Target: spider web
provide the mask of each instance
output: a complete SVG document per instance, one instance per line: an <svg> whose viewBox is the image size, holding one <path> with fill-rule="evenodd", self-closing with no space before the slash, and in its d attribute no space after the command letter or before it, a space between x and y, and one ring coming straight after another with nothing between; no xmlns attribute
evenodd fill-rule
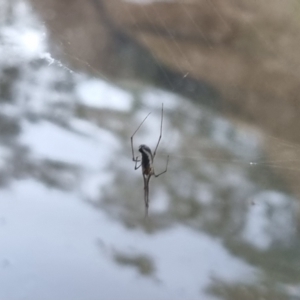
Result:
<svg viewBox="0 0 300 300"><path fill-rule="evenodd" d="M286 175L291 179L295 178L297 180L300 167L299 152L300 150L299 145L274 136L265 132L261 133L270 146L268 150L269 158L264 153L254 159L238 159L240 158L228 159L220 158L217 156L207 157L204 159L214 162L226 162L234 164L257 166L271 167L275 169L286 171ZM175 37L173 32L169 30L165 22L160 15L159 11L153 7L152 11L156 16L162 26L164 31L168 33L169 37L168 43L164 40L164 47L172 59L174 64L182 75L182 81L190 76L188 71L184 70L173 55L174 50L180 54L188 67L192 70L192 64L189 59L181 48ZM203 159L202 155L189 151L184 154L174 153L165 145L173 145L175 134L171 129L168 133L164 133L164 140L161 144L161 152L166 153L172 152L170 157L174 160L187 159L193 161L200 161ZM37 40L35 40L36 46L38 50L40 58L44 60L50 65L54 64L72 74L80 76L81 75L65 63L53 57L50 52L40 49L46 46L41 47ZM179 1L178 3L182 9L182 11L188 17L198 33L203 39L209 49L213 49L214 45L209 41L205 34L197 24L187 9L184 2ZM72 56L64 51L63 46L60 50L67 56L71 57L85 65L90 69L92 73L96 74L97 78L101 78L109 82L109 79L100 71L96 69L87 62L78 57ZM44 28L40 38L37 38L37 32L33 35L23 33L23 42L28 44L34 41L31 39L40 39L40 43L44 44L47 30ZM261 33L259 29L249 21L249 25L261 39L270 52L276 54L267 40ZM224 24L224 26L228 26L225 18L211 0L207 1L217 16ZM149 3L149 1L131 1L134 2L140 2L145 18L151 26L152 23L146 7L143 4ZM168 75L164 70L164 66L161 65L161 69L165 76L169 85L171 91L175 90L173 83L168 79ZM184 115L179 109L172 113L172 119L178 119ZM140 106L145 108L145 113L152 109L146 109L149 105L141 102ZM161 34L153 24L152 28L158 37ZM139 27L139 24L135 24L138 31L142 33L142 28ZM159 65L159 58L152 54ZM132 13L128 10L126 13L129 15ZM282 158L277 158L280 152ZM201 151L200 147L197 151Z"/></svg>
<svg viewBox="0 0 300 300"><path fill-rule="evenodd" d="M6 144L7 137L1 135L0 159L0 183L10 182L13 177L20 186L19 194L50 201L34 202L34 217L38 219L41 206L56 200L55 217L73 208L75 200L82 199L97 209L96 219L100 218L104 229L97 223L92 223L91 228L98 228L88 241L84 235L91 230L81 231L90 215L85 209L86 219L74 209L70 215L79 217L80 222L68 215L67 228L73 228L61 240L74 236L73 226L80 235L80 242L88 244L97 236L97 245L105 258L111 257L122 266L133 266L140 273L153 279L156 285L162 279L155 277L155 263L151 259L151 254L159 260L159 268L168 273L175 261L177 270L192 270L191 276L182 282L166 281L176 286L176 294L166 293L171 297L178 298L178 286L191 291L197 286L195 294L182 292L182 298L199 298L199 284L202 293L208 283L200 278L217 274L213 284L216 294L221 293L227 283L239 300L252 287L252 283L241 283L241 290L228 282L235 280L237 275L254 273L251 263L255 252L260 259L252 266L265 271L264 276L268 277L268 271L280 284L280 290L287 281L289 290L296 288L298 257L291 249L277 250L277 245L292 245L297 238L292 217L294 199L285 187L279 184L270 169L282 171L296 186L300 169L299 146L247 125L235 122L215 111L173 92L177 89L166 71L164 75L169 85L169 91L156 88L150 84L144 84L132 89L122 83L115 83L80 57L65 55L84 64L95 76L76 71L65 62L55 58L49 49L46 27L40 32L41 20L28 18L29 30L24 30L24 23L17 24L16 29L0 36L9 45L8 49L2 48L4 58L13 49L12 44L28 50L22 57L16 49L13 61L5 60L4 75L14 74L12 66L24 63L19 82L14 88L13 105L5 102L1 104L2 117L9 116L9 122L4 124L14 137ZM164 103L164 119L162 140L158 149L155 167L159 173L164 168L167 155L171 155L167 174L154 183L155 187L150 193L153 222L145 222L134 215L143 216L142 193L140 173L134 173L131 159L130 136L147 114L152 112L135 137L135 151L139 144L145 143L154 149L160 132L160 115L161 103L158 99ZM153 12L170 38L164 42L164 48L181 74L181 81L189 79L192 63L178 42L173 32L169 30L159 12L153 8ZM210 51L216 47L208 39L182 1L178 3ZM20 21L30 8L21 1L15 0L14 4ZM280 55L255 26L249 24L274 55ZM180 252L180 260L175 248L170 250L173 239L180 242L188 254ZM217 16L227 26L226 19L212 1L207 1ZM37 179L50 189L45 189L30 182L25 189L27 177ZM236 239L246 241L246 249L239 250L236 246ZM180 54L186 68L175 58L175 51ZM146 7L142 7L145 18L152 24ZM205 259L199 265L196 259L200 253ZM280 270L274 275L274 266L278 265L280 255ZM158 36L162 34L153 23L152 29ZM267 283L271 290L278 290L278 286ZM49 252L49 240L42 255ZM98 254L90 262L92 266L98 260ZM150 233L161 233L151 235L156 242L149 242ZM262 203L252 203L252 195ZM217 192L209 194L212 184ZM106 101L101 102L101 92L105 95ZM194 199L191 191L195 191L199 198ZM269 145L268 156L266 156L265 145ZM21 201L13 201L22 207L23 197ZM7 17L8 13L4 11L0 18ZM13 134L20 127L19 137ZM87 92L91 97L82 101ZM123 222L122 230L115 225ZM8 153L5 145L14 149ZM107 221L107 214L113 220L118 222ZM70 199L64 198L68 190ZM126 252L114 249L115 245ZM251 270L245 265L247 261L251 266ZM160 257L166 248L168 253ZM0 225L5 222L0 216ZM137 25L137 32L143 29ZM102 210L106 213L103 221ZM219 282L219 276L225 280ZM3 172L8 178L4 179Z"/></svg>
<svg viewBox="0 0 300 300"><path fill-rule="evenodd" d="M273 167L273 169L284 170L286 175L290 178L297 177L300 170L300 160L298 159L300 150L299 145L274 136L265 132L263 134L273 147L269 149L270 157L269 159L264 154L254 160L234 159L227 159L211 156L204 159L214 162L220 162L244 165ZM169 37L168 41L163 39L164 46L169 56L171 57L174 64L182 75L182 80L186 80L190 76L188 69L192 69L192 64L189 59L181 48L175 37L173 32L169 30L158 10L152 6L152 11L162 25L163 29L167 33ZM65 63L53 57L51 53L40 49L39 52L40 58L43 59L50 65L54 64L70 73L80 75ZM209 41L205 34L197 24L186 8L185 2L179 1L182 10L191 21L199 35L210 50L215 46ZM63 51L63 44L60 50L67 56L84 64L99 78L109 81L109 79L100 71L96 69L87 62L78 57L73 56ZM172 160L176 160L187 159L193 161L198 161L203 159L202 155L187 152L186 154L170 153ZM249 21L249 25L260 38L270 52L276 56L278 54L267 39L263 36L259 29ZM174 134L171 129L171 133L164 133L165 141L163 140L160 147L162 153L168 153L168 147L165 145L172 145L174 142ZM143 14L157 36L161 35L157 28L151 21L147 8L143 4L150 2L148 1L140 1ZM224 24L224 26L228 26L225 18L211 0L207 1L218 17ZM183 69L174 55L174 48L177 53L180 53L181 59L186 62L187 69ZM24 33L23 36L24 43L32 43L34 36ZM179 109L173 113L171 117L176 120L180 117L181 112ZM176 90L173 84L168 78L168 74L164 73L166 78L169 83L170 90ZM281 158L271 159L272 156L281 152ZM143 29L139 27L139 24L135 24L137 31L142 32ZM128 10L125 12L133 19L132 13ZM46 36L46 27L41 35ZM145 104L141 103L140 106L147 108ZM158 62L159 58L154 55L154 57ZM163 72L164 68L160 67Z"/></svg>

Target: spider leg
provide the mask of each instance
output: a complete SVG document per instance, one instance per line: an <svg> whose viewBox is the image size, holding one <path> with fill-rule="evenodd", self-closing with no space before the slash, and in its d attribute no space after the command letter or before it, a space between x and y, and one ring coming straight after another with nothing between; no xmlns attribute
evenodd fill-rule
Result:
<svg viewBox="0 0 300 300"><path fill-rule="evenodd" d="M138 157L134 160L135 164L135 170L139 169L141 167L142 163L138 166L137 165L138 162L140 162L140 160L138 160Z"/></svg>
<svg viewBox="0 0 300 300"><path fill-rule="evenodd" d="M169 159L169 154L167 157L167 161L165 170L158 174L155 174L155 171L154 174L154 175L156 178L163 174L167 172L168 165Z"/></svg>
<svg viewBox="0 0 300 300"><path fill-rule="evenodd" d="M136 162L137 158L135 158L134 151L133 142L133 138L136 133L140 128L145 121L151 113L152 112L148 113L148 114L140 124L134 132L131 137L131 142L132 156L132 160Z"/></svg>
<svg viewBox="0 0 300 300"><path fill-rule="evenodd" d="M162 132L163 118L163 103L162 103L161 118L160 134L158 141L153 154L153 158L155 157L156 153L157 150L162 136Z"/></svg>

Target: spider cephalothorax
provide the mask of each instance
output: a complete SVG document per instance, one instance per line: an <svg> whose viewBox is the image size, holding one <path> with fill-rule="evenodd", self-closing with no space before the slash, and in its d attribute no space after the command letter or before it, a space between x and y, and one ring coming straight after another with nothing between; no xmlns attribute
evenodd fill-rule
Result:
<svg viewBox="0 0 300 300"><path fill-rule="evenodd" d="M148 146L144 145L140 145L139 147L139 151L141 154L141 162L143 173L143 174L148 175L152 173L153 167L152 168L153 162L153 156L151 150Z"/></svg>
<svg viewBox="0 0 300 300"><path fill-rule="evenodd" d="M169 155L167 158L167 161L165 170L158 174L155 174L153 165L157 150L162 136L163 114L163 105L162 103L161 118L160 131L160 135L153 154L151 150L148 146L144 145L139 145L139 151L141 154L141 159L137 156L135 158L133 143L133 138L136 133L148 117L150 113L147 115L135 131L131 137L132 160L135 162L135 170L142 166L142 172L144 183L144 198L146 210L146 215L148 214L149 200L149 183L151 176L158 177L163 174L167 172L168 163L169 159ZM138 166L139 161L140 165Z"/></svg>

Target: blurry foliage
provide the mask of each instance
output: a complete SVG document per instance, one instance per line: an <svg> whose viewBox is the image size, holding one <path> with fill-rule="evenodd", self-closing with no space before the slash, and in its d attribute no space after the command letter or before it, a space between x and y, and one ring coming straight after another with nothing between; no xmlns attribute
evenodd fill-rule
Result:
<svg viewBox="0 0 300 300"><path fill-rule="evenodd" d="M245 284L241 283L239 284L235 284L225 283L219 280L214 280L210 288L208 288L209 293L210 293L225 300L242 300L240 299L247 300L286 300L287 298L286 294L273 284L269 283L265 283L260 285L254 284Z"/></svg>
<svg viewBox="0 0 300 300"><path fill-rule="evenodd" d="M114 256L114 260L119 264L126 267L131 267L136 269L141 275L146 276L153 276L155 272L155 267L153 262L152 259L147 256L143 255L130 255L120 252L115 251Z"/></svg>

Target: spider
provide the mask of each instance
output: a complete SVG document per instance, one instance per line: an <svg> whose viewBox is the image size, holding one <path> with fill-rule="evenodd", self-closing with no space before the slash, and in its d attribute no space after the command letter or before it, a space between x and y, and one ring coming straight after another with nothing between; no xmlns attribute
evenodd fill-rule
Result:
<svg viewBox="0 0 300 300"><path fill-rule="evenodd" d="M151 150L148 146L144 144L140 145L138 150L141 154L141 160L137 155L135 158L133 143L133 138L134 136L151 113L152 112L148 113L148 114L140 124L132 135L131 139L132 159L135 163L134 171L142 167L142 172L144 184L144 191L145 213L146 217L148 215L149 201L149 182L152 176L157 177L167 172L168 165L169 159L169 154L168 156L165 170L158 174L155 173L154 168L154 161L159 144L162 136L163 114L163 105L162 103L161 116L160 133L153 155ZM138 166L138 162L142 162L139 164Z"/></svg>

